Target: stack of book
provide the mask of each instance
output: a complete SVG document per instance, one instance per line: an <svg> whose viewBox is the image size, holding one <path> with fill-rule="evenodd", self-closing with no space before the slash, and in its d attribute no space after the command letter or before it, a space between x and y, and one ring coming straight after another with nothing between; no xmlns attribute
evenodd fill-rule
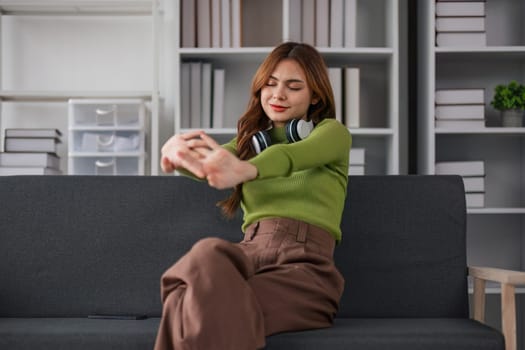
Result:
<svg viewBox="0 0 525 350"><path fill-rule="evenodd" d="M336 108L336 119L338 120L349 128L360 128L360 68L354 67L330 67L328 70L329 76L333 91Z"/></svg>
<svg viewBox="0 0 525 350"><path fill-rule="evenodd" d="M225 79L225 69L213 69L212 64L204 62L183 62L181 65L181 111L182 115L181 124L181 128L220 128L225 127L224 122L224 101Z"/></svg>
<svg viewBox="0 0 525 350"><path fill-rule="evenodd" d="M58 175L62 174L59 166L60 160L57 154L57 144L61 142L60 138L62 134L58 129L44 129L26 128L24 129L5 129L5 139L4 152L0 154L0 175Z"/></svg>
<svg viewBox="0 0 525 350"><path fill-rule="evenodd" d="M460 130L472 128L481 128L485 127L485 92L483 88L473 89L438 89L435 93L435 124L436 128L456 129Z"/></svg>
<svg viewBox="0 0 525 350"><path fill-rule="evenodd" d="M241 0L181 0L181 47L218 47L227 48L232 47L236 48L241 46Z"/></svg>
<svg viewBox="0 0 525 350"><path fill-rule="evenodd" d="M436 46L486 46L485 11L485 1L475 1L463 0L459 1L455 0L437 0L436 7Z"/></svg>
<svg viewBox="0 0 525 350"><path fill-rule="evenodd" d="M356 47L356 41L357 0L289 0L289 10L290 30L288 39L292 41L303 42L319 47Z"/></svg>
<svg viewBox="0 0 525 350"><path fill-rule="evenodd" d="M353 148L350 150L349 163L349 169L348 174L351 175L365 175L365 148Z"/></svg>
<svg viewBox="0 0 525 350"><path fill-rule="evenodd" d="M466 207L485 207L485 183L484 179L485 175L485 166L484 161L451 161L449 162L437 162L435 170L436 174L452 174L461 175L463 179L466 195Z"/></svg>

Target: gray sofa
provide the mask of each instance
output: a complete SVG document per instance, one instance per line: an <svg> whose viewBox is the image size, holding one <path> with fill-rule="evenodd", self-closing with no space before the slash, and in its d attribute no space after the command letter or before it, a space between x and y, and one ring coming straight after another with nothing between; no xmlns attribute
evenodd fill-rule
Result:
<svg viewBox="0 0 525 350"><path fill-rule="evenodd" d="M202 183L178 177L15 176L0 178L0 349L18 350L25 349L152 349L161 310L158 282L163 271L170 266L199 239L208 236L217 236L234 241L241 239L240 218L226 222L214 204L227 193L211 189ZM501 332L469 318L465 237L466 216L463 183L458 176L362 176L350 178L342 229L343 241L336 249L336 263L346 279L346 286L334 328L274 335L267 338L267 349L404 349L455 349L504 350L504 338ZM124 316L146 316L146 319L94 319L87 316L101 314Z"/></svg>

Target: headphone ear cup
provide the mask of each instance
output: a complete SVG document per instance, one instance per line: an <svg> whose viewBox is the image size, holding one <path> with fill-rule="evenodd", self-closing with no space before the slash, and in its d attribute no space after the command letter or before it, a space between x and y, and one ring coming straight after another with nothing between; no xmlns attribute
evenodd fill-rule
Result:
<svg viewBox="0 0 525 350"><path fill-rule="evenodd" d="M260 153L271 145L271 139L269 135L266 131L260 131L258 132L252 136L252 144L257 155Z"/></svg>
<svg viewBox="0 0 525 350"><path fill-rule="evenodd" d="M294 119L286 124L286 137L290 143L297 142L304 139L308 137L312 130L313 130L314 126L312 121L307 121L300 119Z"/></svg>

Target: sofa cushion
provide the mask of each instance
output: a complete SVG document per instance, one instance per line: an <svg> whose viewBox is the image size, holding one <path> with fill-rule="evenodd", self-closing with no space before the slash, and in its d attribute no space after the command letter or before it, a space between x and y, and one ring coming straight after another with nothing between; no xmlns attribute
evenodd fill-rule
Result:
<svg viewBox="0 0 525 350"><path fill-rule="evenodd" d="M180 177L17 176L0 178L0 197L4 203L0 225L0 317L83 317L95 313L160 315L159 279L162 273L191 247L194 242L205 236L217 236L234 241L241 239L240 217L230 221L224 219L214 204L229 193L211 189L206 184ZM350 178L342 225L343 236L341 245L336 248L336 264L347 279L339 315L349 317L468 317L465 232L465 202L462 179L458 176L356 176Z"/></svg>
<svg viewBox="0 0 525 350"><path fill-rule="evenodd" d="M503 350L504 339L500 333L475 321L464 319L337 319L333 328L300 332L283 333L268 337L266 349L298 350L339 349L370 350L398 349L407 350L415 349L436 350ZM69 318L61 319L4 319L0 318L0 349L39 350L73 349L78 350L90 349L105 350L133 349L140 350L149 350L153 348L159 320L151 319L136 321L73 319Z"/></svg>
<svg viewBox="0 0 525 350"><path fill-rule="evenodd" d="M93 314L139 314L161 316L160 281L161 274L183 255L199 237L219 236L236 241L241 240L240 220L226 221L214 204L229 194L211 189L206 184L179 177L17 176L13 177L0 177L0 197L3 203L0 224L0 317L83 317Z"/></svg>
<svg viewBox="0 0 525 350"><path fill-rule="evenodd" d="M346 278L345 289L339 312L340 316L369 318L384 317L468 317L466 249L466 212L463 182L460 176L438 176L409 175L405 176L366 176L350 178L347 198L342 225L342 241L335 251L336 264Z"/></svg>
<svg viewBox="0 0 525 350"><path fill-rule="evenodd" d="M504 350L504 340L502 335L493 329L476 321L465 319L408 319L336 319L334 327L325 329L300 332L278 334L267 339L267 349L303 350L334 349L371 350L444 350Z"/></svg>
<svg viewBox="0 0 525 350"><path fill-rule="evenodd" d="M94 350L117 350L121 349L136 350L149 350L153 349L156 334L159 322L157 318L142 320L97 320L85 318L0 318L0 349L32 350L36 349L43 350Z"/></svg>

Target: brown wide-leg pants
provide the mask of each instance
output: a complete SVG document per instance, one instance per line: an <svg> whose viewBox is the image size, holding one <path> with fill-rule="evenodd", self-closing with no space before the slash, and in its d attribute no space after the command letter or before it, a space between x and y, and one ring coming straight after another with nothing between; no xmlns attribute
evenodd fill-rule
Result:
<svg viewBox="0 0 525 350"><path fill-rule="evenodd" d="M265 336L279 332L322 328L331 326L343 289L344 281L333 262L334 239L329 233L317 227L297 220L279 218L260 221L248 227L243 241L236 244L217 238L208 238L198 241L189 252L163 274L161 282L161 296L163 303L163 312L154 350L168 349L183 350L189 349L208 350L251 350L263 348L265 344Z"/></svg>

